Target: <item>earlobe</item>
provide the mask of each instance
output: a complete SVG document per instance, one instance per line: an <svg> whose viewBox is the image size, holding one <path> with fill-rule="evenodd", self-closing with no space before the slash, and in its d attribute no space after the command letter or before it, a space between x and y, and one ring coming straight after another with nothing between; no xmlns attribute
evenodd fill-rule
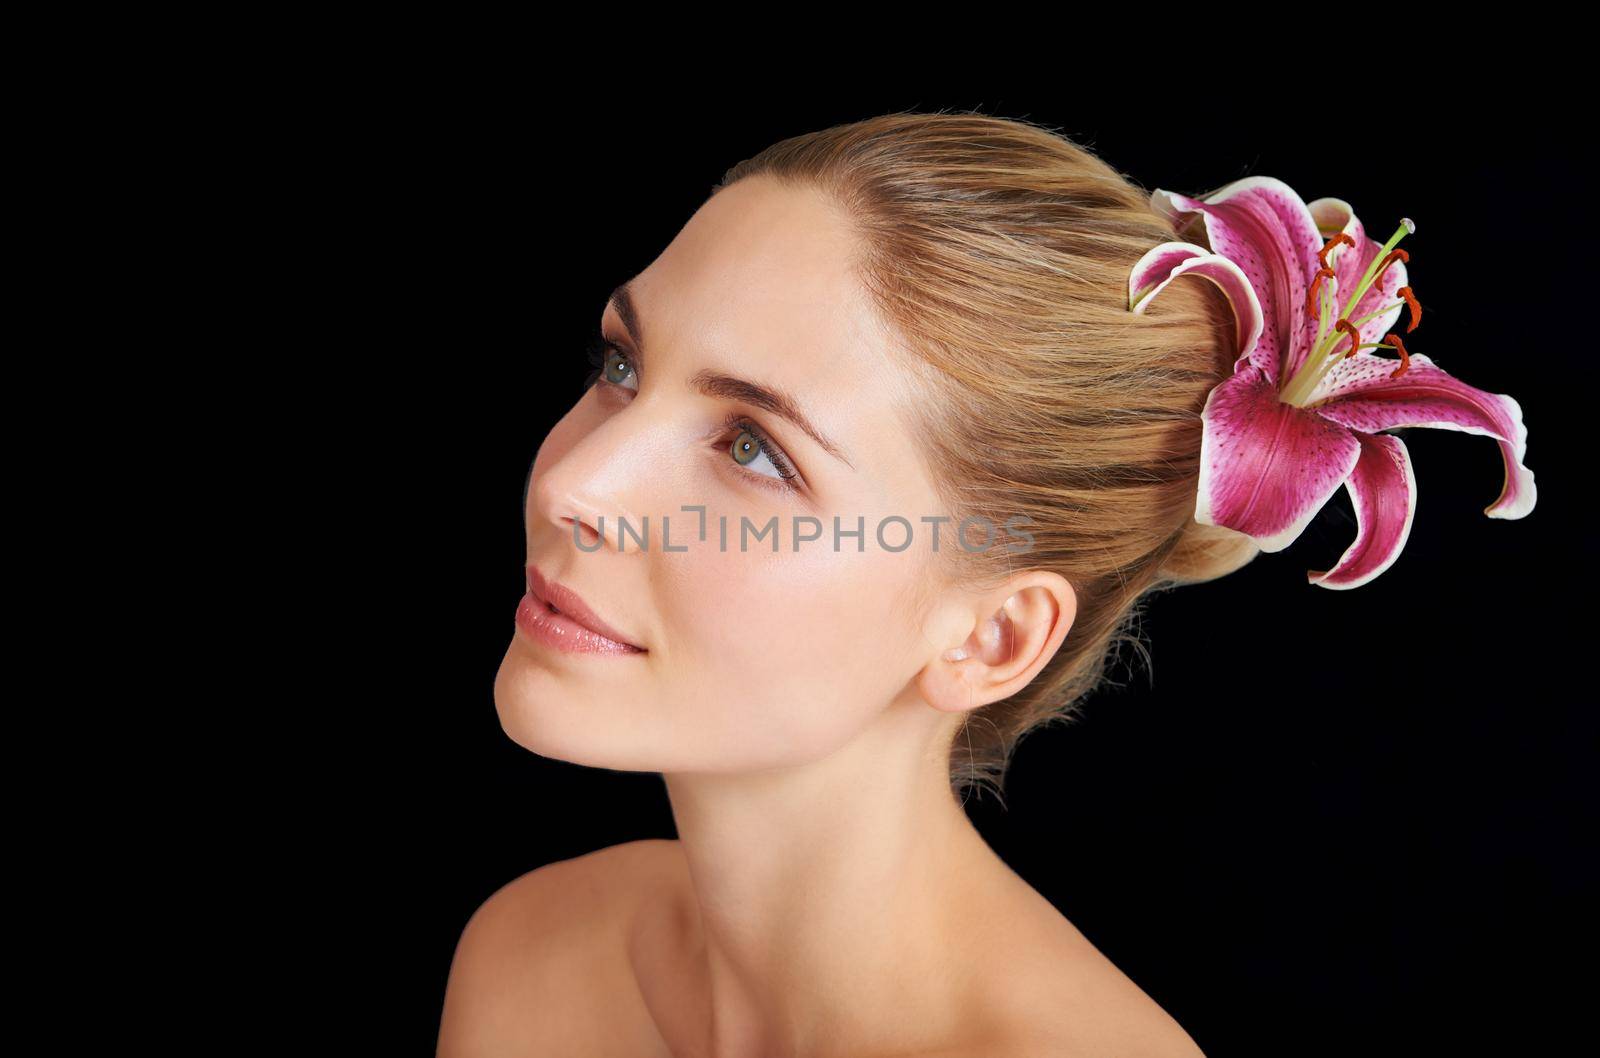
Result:
<svg viewBox="0 0 1600 1058"><path fill-rule="evenodd" d="M977 697L968 677L981 663L972 658L967 644L946 651L925 665L916 678L917 687L924 701L940 712L963 712L983 704Z"/></svg>
<svg viewBox="0 0 1600 1058"><path fill-rule="evenodd" d="M954 712L964 711L986 703L978 698L972 681L978 678L982 670L1009 661L1008 653L1015 647L1015 637L1009 611L1011 604L1009 600L1003 608L980 624L961 645L943 651L938 660L927 665L919 677L919 685L925 699L938 710Z"/></svg>
<svg viewBox="0 0 1600 1058"><path fill-rule="evenodd" d="M954 647L942 650L925 664L916 677L915 682L922 698L933 708L942 712L962 712L982 703L976 701L973 687L967 678L971 670L979 664L972 656L975 631L967 640ZM960 634L959 628L946 626L942 633L945 642Z"/></svg>

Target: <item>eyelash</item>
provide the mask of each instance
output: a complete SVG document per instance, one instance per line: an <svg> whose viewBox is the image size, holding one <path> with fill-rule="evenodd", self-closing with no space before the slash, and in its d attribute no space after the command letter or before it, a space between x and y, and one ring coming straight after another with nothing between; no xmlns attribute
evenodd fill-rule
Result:
<svg viewBox="0 0 1600 1058"><path fill-rule="evenodd" d="M755 440L761 452L765 454L779 473L781 480L775 480L771 476L750 471L742 472L762 486L783 491L798 491L795 483L797 472L784 454L757 424L733 411L723 422L723 434L748 432ZM628 353L615 343L597 333L591 338L586 351L587 358L593 367L584 381L583 387L585 391L593 387L602 377L607 360L612 353L627 357ZM631 358L628 369L632 370Z"/></svg>
<svg viewBox="0 0 1600 1058"><path fill-rule="evenodd" d="M591 337L586 350L587 359L593 367L583 383L583 389L587 392L604 373L604 366L610 354L615 353L626 356L625 351L615 343L605 338L599 332Z"/></svg>

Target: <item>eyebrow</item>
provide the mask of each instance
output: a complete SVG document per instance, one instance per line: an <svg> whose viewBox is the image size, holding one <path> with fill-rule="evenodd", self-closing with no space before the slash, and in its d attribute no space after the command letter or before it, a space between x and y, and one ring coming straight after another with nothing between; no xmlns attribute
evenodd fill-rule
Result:
<svg viewBox="0 0 1600 1058"><path fill-rule="evenodd" d="M796 400L783 390L720 372L701 370L691 377L690 384L699 392L707 396L744 402L785 419L804 432L821 448L853 470L853 465L840 447L819 430L804 413ZM638 359L644 361L644 339L642 323L628 282L623 282L611 293L609 303L616 311L636 348Z"/></svg>

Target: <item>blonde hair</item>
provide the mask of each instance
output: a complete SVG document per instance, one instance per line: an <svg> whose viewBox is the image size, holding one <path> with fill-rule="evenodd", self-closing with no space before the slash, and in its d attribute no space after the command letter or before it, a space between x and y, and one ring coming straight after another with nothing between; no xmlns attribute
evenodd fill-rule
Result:
<svg viewBox="0 0 1600 1058"><path fill-rule="evenodd" d="M1154 245L1180 237L1139 184L1056 132L1031 122L965 112L898 112L785 139L729 169L711 193L758 174L827 193L863 238L856 270L874 305L921 367L929 398L908 410L954 527L970 515L997 526L1024 516L1034 540L1024 555L942 548L957 582L976 587L996 586L1019 563L1060 573L1077 593L1077 616L1062 647L1026 688L968 714L951 745L951 783L956 792L988 786L1001 796L1012 751L1026 733L1047 723L1073 721L1082 700L1106 678L1107 662L1124 641L1134 644L1141 599L1161 590L1210 580L1240 568L1259 552L1250 536L1194 522L1204 398L1233 369L1235 324L1232 310L1211 281L1189 276L1172 283L1143 315L1128 311L1128 277L1133 264ZM1203 228L1189 227L1181 237L1204 245Z"/></svg>

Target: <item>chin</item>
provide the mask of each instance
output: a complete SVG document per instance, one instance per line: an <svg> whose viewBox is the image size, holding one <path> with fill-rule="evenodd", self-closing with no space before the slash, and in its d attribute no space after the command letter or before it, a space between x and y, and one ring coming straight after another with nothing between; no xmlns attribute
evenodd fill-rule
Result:
<svg viewBox="0 0 1600 1058"><path fill-rule="evenodd" d="M494 702L502 729L513 742L536 755L585 766L627 771L657 771L654 755L646 753L642 759L626 739L631 726L591 694L585 694L560 672L544 665L525 645L514 639L500 666L494 682Z"/></svg>

